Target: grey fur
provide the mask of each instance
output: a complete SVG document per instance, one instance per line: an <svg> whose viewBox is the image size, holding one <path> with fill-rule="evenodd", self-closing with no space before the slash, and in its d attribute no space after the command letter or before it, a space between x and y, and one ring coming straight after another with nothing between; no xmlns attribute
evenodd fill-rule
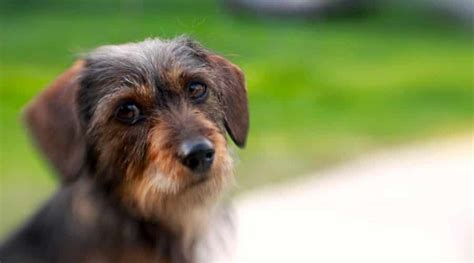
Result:
<svg viewBox="0 0 474 263"><path fill-rule="evenodd" d="M195 75L204 74L212 78L212 71L209 67L208 62L205 58L210 52L203 48L196 42L184 36L169 40L162 40L157 38L147 39L141 42L118 45L109 45L101 47L97 49L85 56L86 68L80 78L81 86L83 86L84 93L90 93L91 86L103 87L95 92L105 92L110 93L124 87L136 87L142 85L150 87L154 87L161 88L167 85L164 75L164 73L172 70L178 68L189 75ZM86 103L92 107L81 109L88 120L95 109L91 106L97 104L95 103ZM107 94L93 94L95 98L103 97Z"/></svg>

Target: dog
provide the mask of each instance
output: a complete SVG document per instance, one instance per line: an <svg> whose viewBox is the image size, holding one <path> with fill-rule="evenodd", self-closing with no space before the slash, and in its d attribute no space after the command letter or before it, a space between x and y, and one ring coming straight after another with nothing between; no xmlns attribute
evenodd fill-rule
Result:
<svg viewBox="0 0 474 263"><path fill-rule="evenodd" d="M178 37L170 40L148 39L142 42L100 47L79 59L25 108L24 117L28 129L34 140L61 178L61 187L47 203L21 228L4 242L0 249L1 263L20 262L177 262L184 263L197 262L210 253L209 246L201 245L220 222L229 218L221 197L233 183L233 167L227 135L241 148L245 147L249 124L248 102L244 75L240 68L187 37Z"/></svg>

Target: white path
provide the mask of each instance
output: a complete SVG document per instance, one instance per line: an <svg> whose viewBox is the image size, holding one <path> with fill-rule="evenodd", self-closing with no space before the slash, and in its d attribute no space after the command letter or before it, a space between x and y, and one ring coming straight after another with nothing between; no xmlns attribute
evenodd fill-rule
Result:
<svg viewBox="0 0 474 263"><path fill-rule="evenodd" d="M473 207L473 136L441 141L378 153L330 170L320 172L299 181L262 190L242 196L236 201L239 221L236 262L286 262L290 263L311 262L473 262Z"/></svg>

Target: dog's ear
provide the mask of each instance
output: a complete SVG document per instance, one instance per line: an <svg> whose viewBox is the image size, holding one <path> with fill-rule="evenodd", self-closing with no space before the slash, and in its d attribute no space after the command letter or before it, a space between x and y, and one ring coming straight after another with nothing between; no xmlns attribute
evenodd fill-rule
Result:
<svg viewBox="0 0 474 263"><path fill-rule="evenodd" d="M31 136L39 149L45 156L59 175L61 181L66 182L73 180L77 177L82 166L85 152L85 144L81 133L77 114L75 109L76 105L76 94L79 88L78 77L84 65L84 61L78 60L73 66L63 73L49 86L38 95L33 101L28 104L23 113L23 119Z"/></svg>
<svg viewBox="0 0 474 263"><path fill-rule="evenodd" d="M247 93L244 74L241 69L224 58L218 55L209 55L209 59L213 65L219 72L219 83L218 83L220 92L219 97L222 104L223 104L225 117L225 126L230 136L237 146L243 148L246 142L249 126L249 119Z"/></svg>

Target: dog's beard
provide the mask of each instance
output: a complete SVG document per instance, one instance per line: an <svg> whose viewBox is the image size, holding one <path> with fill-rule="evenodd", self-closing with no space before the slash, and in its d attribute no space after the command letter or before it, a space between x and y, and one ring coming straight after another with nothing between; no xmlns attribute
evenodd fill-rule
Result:
<svg viewBox="0 0 474 263"><path fill-rule="evenodd" d="M132 179L123 186L122 200L126 207L130 209L133 213L147 220L153 221L157 221L177 231L191 231L183 229L194 228L193 224L202 228L207 221L210 213L216 206L221 195L234 183L233 168L232 160L226 150L226 154L218 154L211 170L208 172L207 179L199 183L195 183L191 180L186 180L186 177L196 176L187 171L181 169L182 174L166 174L161 171L159 162L150 163L143 173L139 178Z"/></svg>

